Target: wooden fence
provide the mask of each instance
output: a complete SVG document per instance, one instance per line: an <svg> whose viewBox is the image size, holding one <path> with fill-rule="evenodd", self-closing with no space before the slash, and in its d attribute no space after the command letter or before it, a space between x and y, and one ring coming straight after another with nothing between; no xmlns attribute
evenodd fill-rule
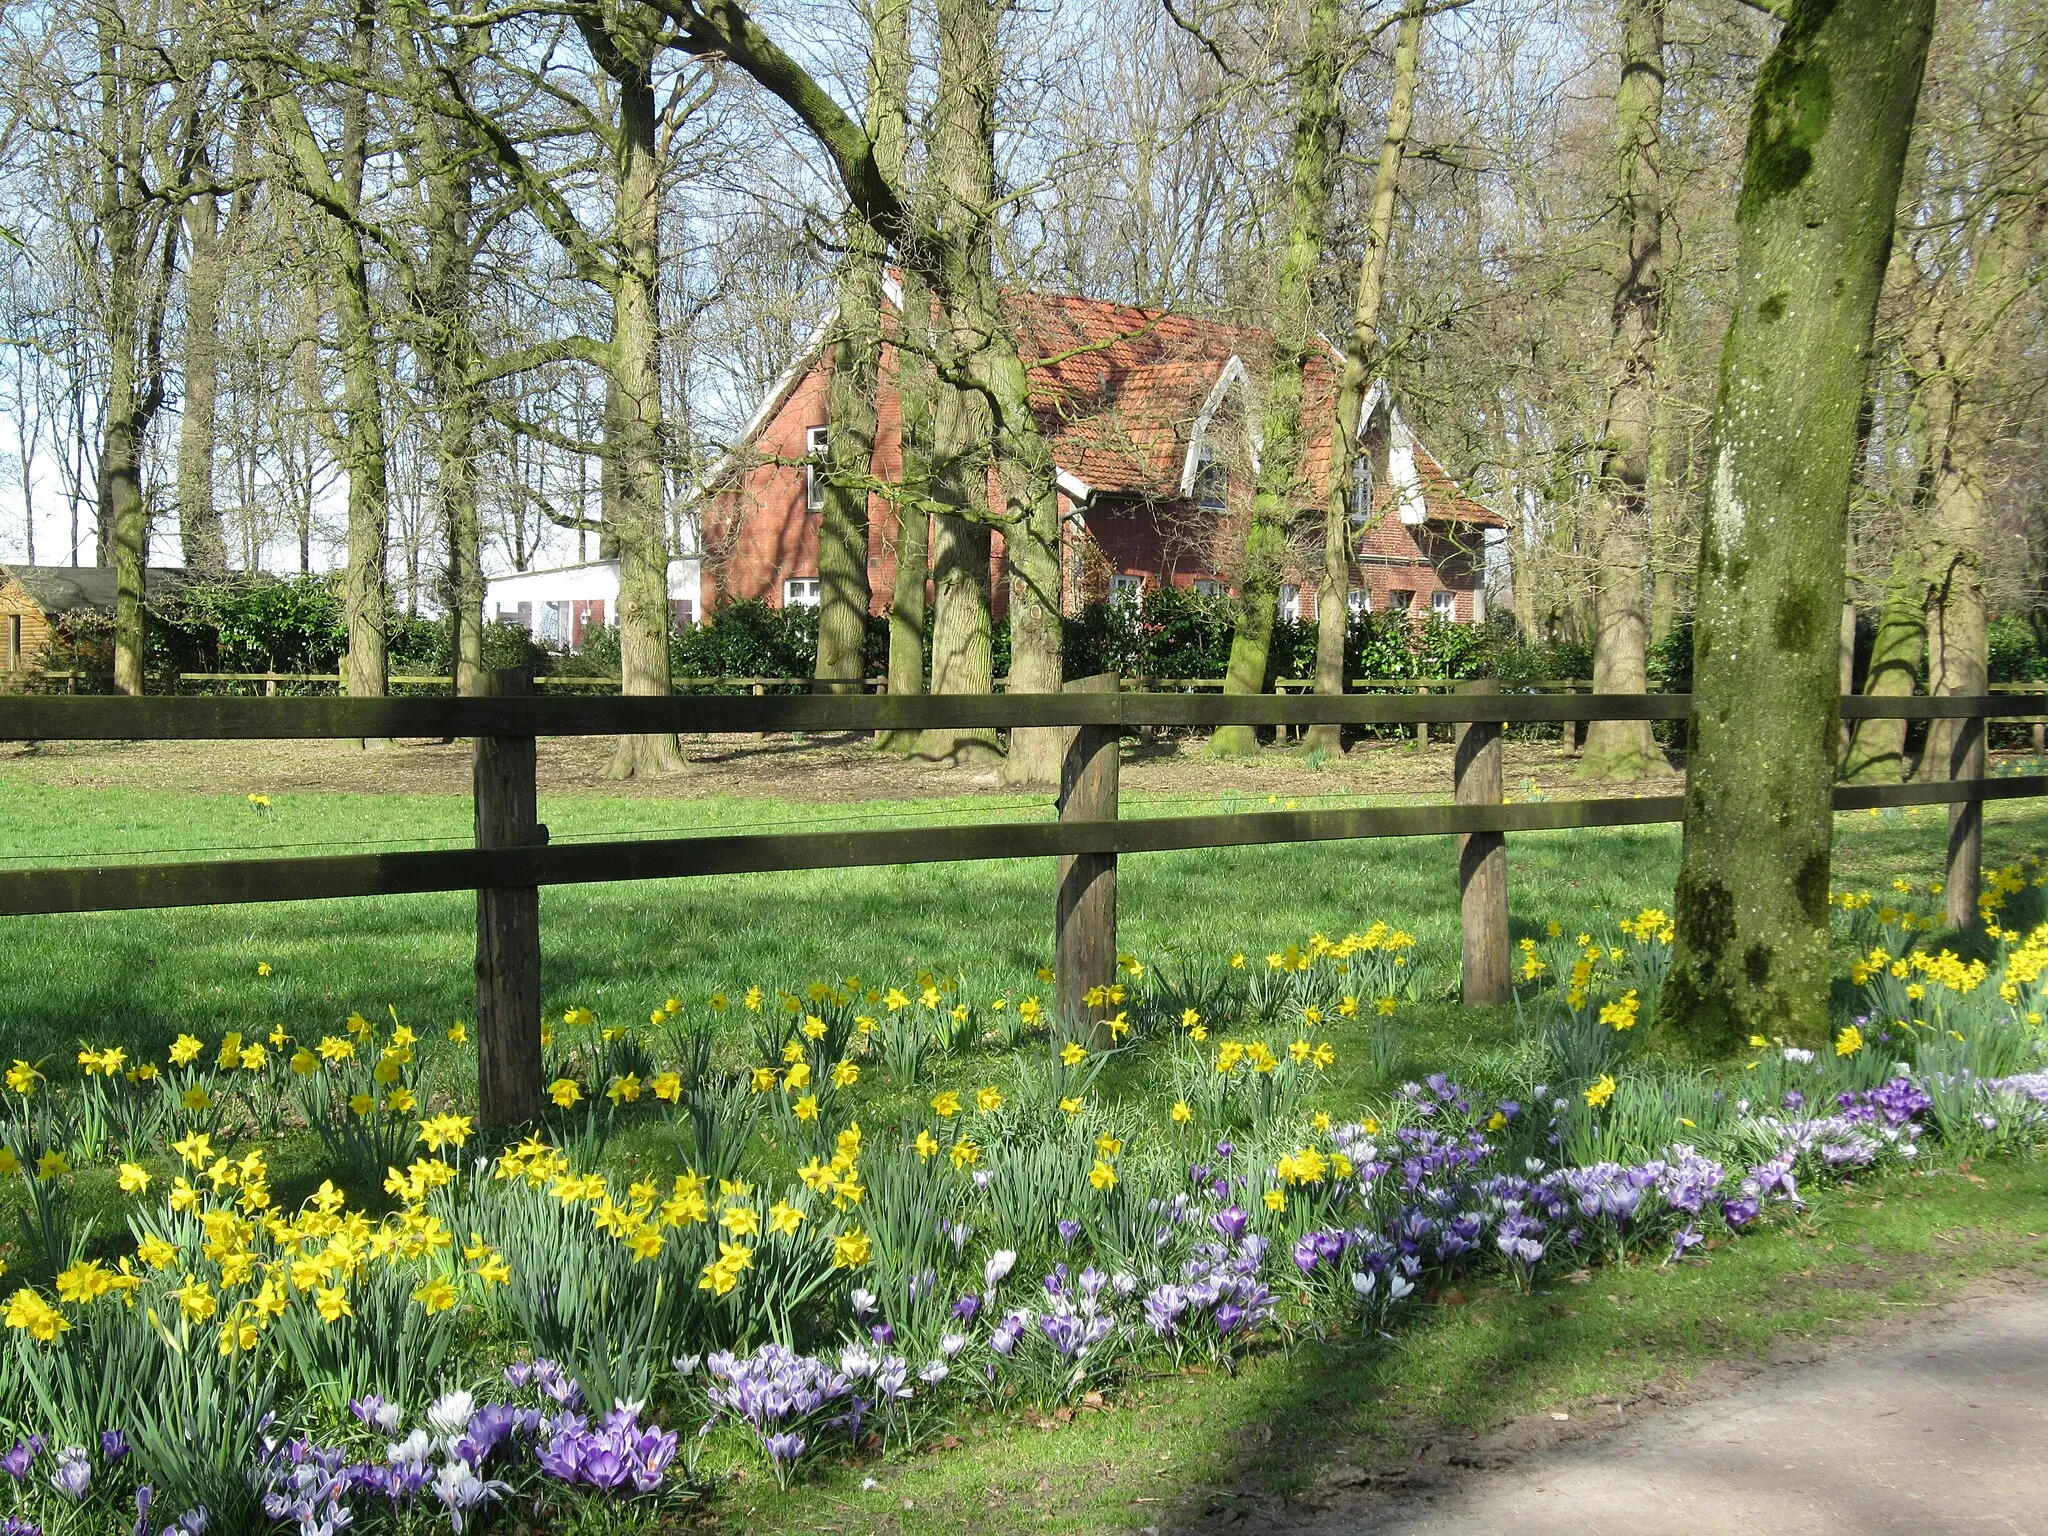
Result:
<svg viewBox="0 0 2048 1536"><path fill-rule="evenodd" d="M496 672L484 698L331 698L0 696L0 741L465 737L474 739L475 848L163 864L60 866L0 872L0 917L463 890L478 892L477 969L481 1112L490 1123L523 1123L540 1111L540 885L1029 857L1056 858L1056 998L1068 1028L1100 1030L1085 993L1114 979L1116 862L1123 854L1355 838L1456 835L1462 910L1465 1002L1480 1006L1507 1001L1509 968L1505 839L1509 833L1678 822L1682 796L1607 797L1510 804L1503 799L1501 740L1505 724L1600 719L1685 720L1689 696L1501 694L1496 683L1465 683L1456 694L1250 695L1120 692L1114 675L1080 680L1048 695L535 696L526 673ZM539 735L956 730L1058 728L1068 733L1057 819L1049 822L627 840L551 846L537 813L536 740ZM1120 818L1118 739L1145 727L1297 726L1321 723L1459 726L1451 804ZM1948 900L1951 923L1974 920L1984 801L2048 794L2048 776L1985 777L1985 721L2048 718L2048 698L1842 698L1843 718L1960 719L1947 782L1836 788L1837 811L1935 804L1950 806Z"/></svg>

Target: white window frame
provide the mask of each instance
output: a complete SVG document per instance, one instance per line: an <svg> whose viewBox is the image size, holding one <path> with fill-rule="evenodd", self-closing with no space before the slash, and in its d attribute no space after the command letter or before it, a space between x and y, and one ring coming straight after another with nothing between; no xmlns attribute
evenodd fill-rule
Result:
<svg viewBox="0 0 2048 1536"><path fill-rule="evenodd" d="M1289 622L1300 622L1302 590L1298 584L1284 583L1278 589L1278 603L1280 615Z"/></svg>
<svg viewBox="0 0 2048 1536"><path fill-rule="evenodd" d="M1197 595L1207 598L1221 598L1228 593L1224 582L1213 579L1198 579L1192 582L1191 590Z"/></svg>
<svg viewBox="0 0 2048 1536"><path fill-rule="evenodd" d="M817 578L794 578L783 581L783 600L785 608L798 607L818 607L821 601L821 581Z"/></svg>
<svg viewBox="0 0 2048 1536"><path fill-rule="evenodd" d="M805 500L806 511L820 512L824 505L824 482L819 474L819 470L829 449L829 424L811 426L806 429Z"/></svg>
<svg viewBox="0 0 2048 1536"><path fill-rule="evenodd" d="M1411 589L1396 589L1389 590L1389 611L1400 613L1413 613L1416 593Z"/></svg>
<svg viewBox="0 0 2048 1536"><path fill-rule="evenodd" d="M1142 602L1145 579L1140 575L1117 573L1110 577L1110 601L1115 604L1138 604Z"/></svg>
<svg viewBox="0 0 2048 1536"><path fill-rule="evenodd" d="M1347 596L1347 613L1351 617L1365 616L1371 612L1370 595L1366 588L1354 587L1349 589Z"/></svg>
<svg viewBox="0 0 2048 1536"><path fill-rule="evenodd" d="M1451 622L1456 622L1456 597L1453 591L1439 589L1431 593L1431 615Z"/></svg>

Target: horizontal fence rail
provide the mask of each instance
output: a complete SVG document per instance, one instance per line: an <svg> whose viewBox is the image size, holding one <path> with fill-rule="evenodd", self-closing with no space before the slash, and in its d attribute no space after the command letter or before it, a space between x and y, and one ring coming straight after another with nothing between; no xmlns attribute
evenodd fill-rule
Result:
<svg viewBox="0 0 2048 1536"><path fill-rule="evenodd" d="M1613 695L1504 690L1499 682L1413 683L1413 694L1122 693L1113 674L1075 681L1063 694L536 696L528 673L489 673L485 696L392 698L0 695L0 741L473 738L476 848L149 864L78 864L0 871L0 917L475 890L477 894L480 1111L488 1123L529 1121L539 1108L540 886L1020 858L1056 858L1056 1009L1070 1032L1104 1043L1106 1024L1084 1000L1114 980L1116 859L1126 854L1386 837L1456 836L1464 935L1463 994L1468 1005L1505 1003L1509 969L1505 837L1544 831L1667 824L1684 818L1681 795L1507 801L1501 790L1504 723L1686 720L1693 701L1685 694ZM537 817L536 741L538 736L864 732L1061 729L1066 744L1060 795L1048 821L553 843ZM1321 724L1459 726L1453 803L1152 817L1119 815L1116 738L1153 727ZM1975 918L1984 802L2048 795L2048 776L1985 777L1986 720L2048 720L2048 697L2016 691L1967 697L1841 698L1843 719L1958 720L1944 780L1834 789L1837 812L1947 805L1949 922L1958 927Z"/></svg>
<svg viewBox="0 0 2048 1536"><path fill-rule="evenodd" d="M896 866L1096 853L1118 855L1283 843L1498 832L1517 833L1672 823L1683 819L1682 796L1644 796L1483 805L1430 805L1119 819L1112 821L975 824L921 828L628 840L490 849L465 849L157 864L56 867L0 872L0 916L200 906L857 867ZM2048 775L1947 783L1840 787L1833 793L1837 812L2034 797L2048 794Z"/></svg>
<svg viewBox="0 0 2048 1536"><path fill-rule="evenodd" d="M0 696L0 740L427 738L511 735L562 736L697 733L853 732L1096 726L1112 727L1506 722L1514 723L1592 720L1683 720L1690 714L1690 695L1443 694L1414 697L1375 695L1237 695L1066 693L969 695L388 698L297 698ZM1839 702L1843 719L2028 719L2048 717L2048 699L1997 696L1880 698L1848 695Z"/></svg>

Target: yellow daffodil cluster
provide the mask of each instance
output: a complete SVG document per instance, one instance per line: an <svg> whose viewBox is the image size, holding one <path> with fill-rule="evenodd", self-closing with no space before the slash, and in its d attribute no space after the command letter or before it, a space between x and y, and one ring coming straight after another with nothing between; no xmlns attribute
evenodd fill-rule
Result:
<svg viewBox="0 0 2048 1536"><path fill-rule="evenodd" d="M430 1195L459 1176L444 1160L421 1158L405 1170L389 1169L385 1188L401 1200L402 1208L378 1220L348 1206L332 1182L323 1182L296 1212L279 1211L270 1191L267 1165L260 1148L234 1156L216 1146L211 1133L194 1130L170 1144L184 1171L172 1176L160 1214L140 1209L132 1219L142 1240L111 1266L98 1259L77 1261L56 1276L54 1303L28 1286L18 1290L5 1306L5 1324L45 1343L72 1327L63 1309L83 1309L115 1296L131 1307L146 1291L187 1325L215 1324L219 1351L225 1355L257 1351L274 1324L297 1305L329 1327L355 1316L353 1296L379 1266L411 1269L410 1297L429 1315L450 1311L462 1296L457 1281L464 1273L484 1285L507 1283L511 1273L503 1257L473 1234L459 1269L451 1258L455 1240L443 1220L426 1206ZM420 1123L417 1138L431 1148L459 1148L471 1133L467 1117L443 1113ZM130 1197L144 1196L155 1180L138 1162L120 1164L117 1185Z"/></svg>
<svg viewBox="0 0 2048 1536"><path fill-rule="evenodd" d="M1599 1011L1599 1022L1620 1032L1633 1028L1637 1022L1640 1004L1637 990L1631 987L1622 996L1603 1005Z"/></svg>
<svg viewBox="0 0 2048 1536"><path fill-rule="evenodd" d="M1633 919L1623 919L1618 926L1623 935L1641 944L1656 943L1669 946L1675 939L1675 928L1672 919L1661 909L1645 908Z"/></svg>

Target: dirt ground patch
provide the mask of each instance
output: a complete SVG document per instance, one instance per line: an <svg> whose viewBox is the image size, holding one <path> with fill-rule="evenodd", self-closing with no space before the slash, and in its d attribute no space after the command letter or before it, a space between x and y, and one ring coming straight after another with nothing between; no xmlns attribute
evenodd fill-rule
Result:
<svg viewBox="0 0 2048 1536"><path fill-rule="evenodd" d="M147 788L173 792L241 795L253 792L469 793L471 762L468 743L403 740L389 749L367 752L345 742L301 741L50 743L0 746L0 769L18 780L74 788ZM605 776L612 745L609 738L549 738L538 748L541 793L662 799L729 795L827 803L874 799L1018 794L991 774L877 753L866 735L683 737L684 771L658 780L620 783ZM1269 746L1250 760L1216 760L1197 739L1132 740L1126 747L1123 787L1134 794L1311 797L1338 795L1449 795L1454 755L1446 734L1420 750L1403 741L1364 741L1342 756L1311 764L1286 746ZM1508 742L1505 773L1511 795L1579 796L1598 793L1675 794L1682 790L1676 775L1613 787L1574 779L1578 758L1555 742Z"/></svg>

